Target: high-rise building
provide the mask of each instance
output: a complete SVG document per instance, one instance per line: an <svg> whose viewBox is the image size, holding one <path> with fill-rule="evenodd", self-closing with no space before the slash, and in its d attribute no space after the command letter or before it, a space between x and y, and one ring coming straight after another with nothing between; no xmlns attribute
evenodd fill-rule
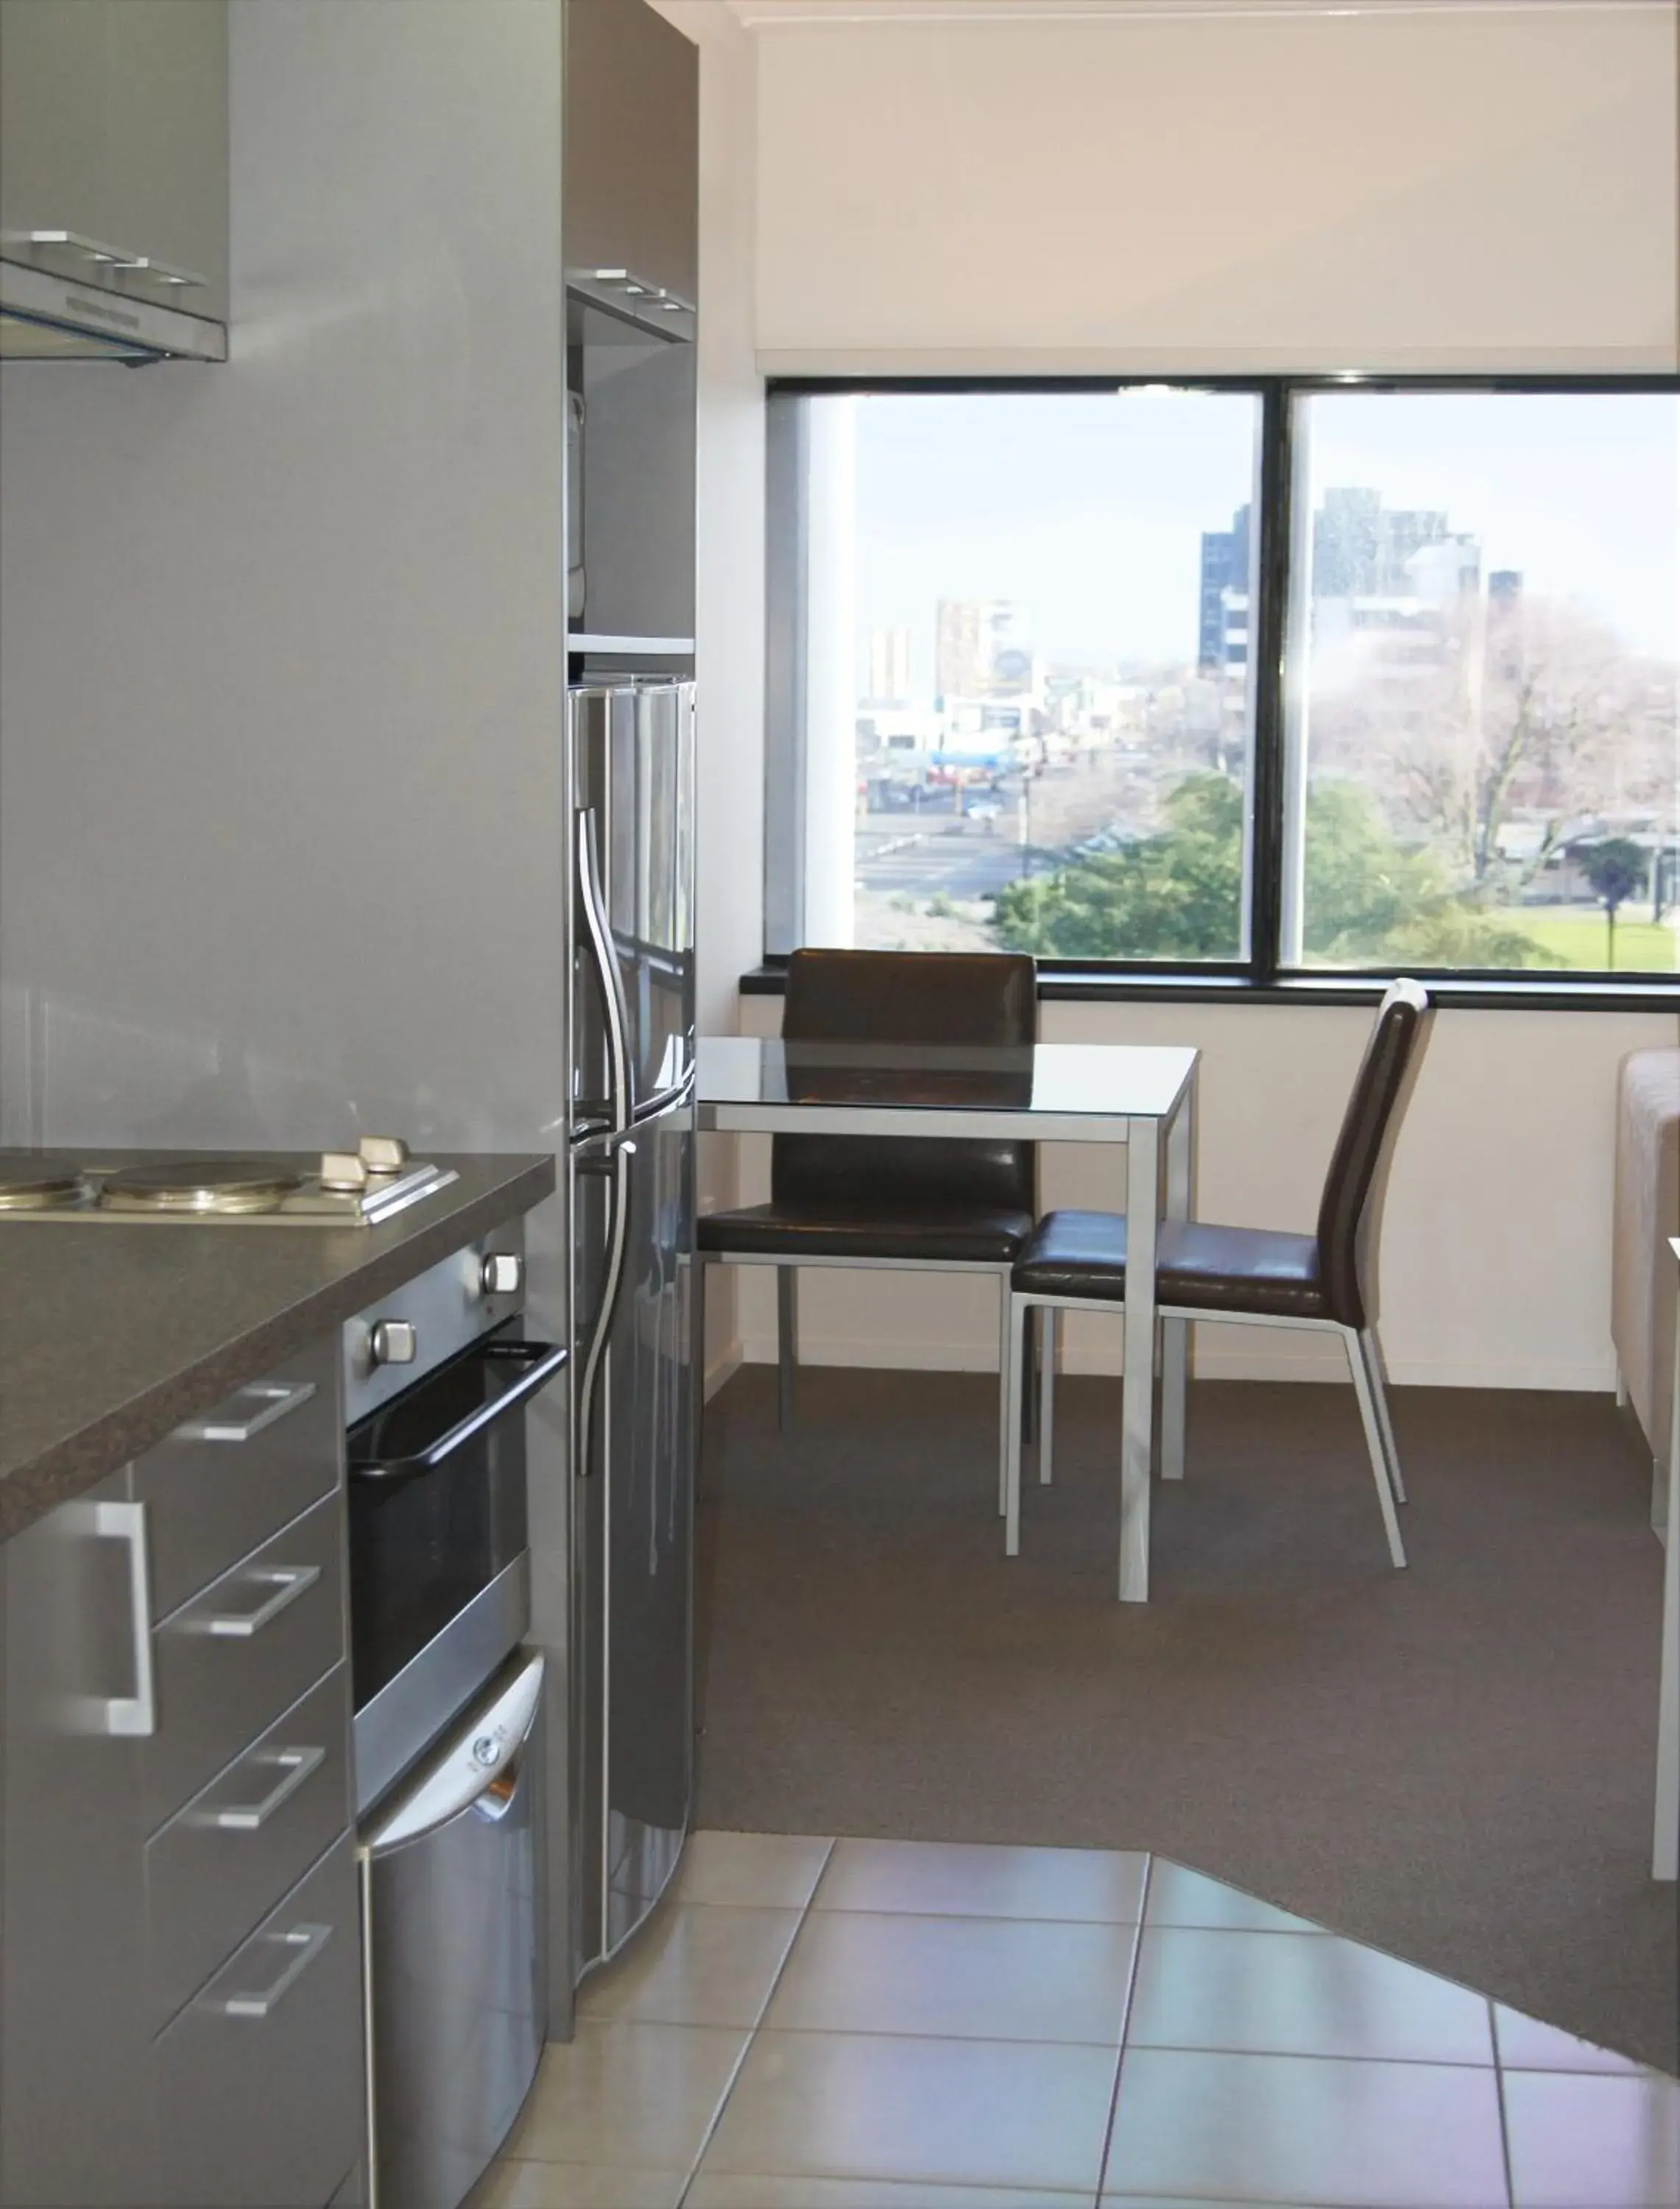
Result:
<svg viewBox="0 0 1680 2209"><path fill-rule="evenodd" d="M1424 548L1453 541L1446 515L1436 511L1384 509L1380 491L1370 488L1328 487L1313 521L1312 592L1315 599L1406 598L1415 594L1414 559Z"/></svg>
<svg viewBox="0 0 1680 2209"><path fill-rule="evenodd" d="M1002 599L942 599L937 602L936 635L936 689L942 699L1022 696L1034 691L1038 672L1027 610L1018 603Z"/></svg>
<svg viewBox="0 0 1680 2209"><path fill-rule="evenodd" d="M882 706L907 704L911 697L911 632L907 627L882 627L871 630L869 641L868 696L870 702Z"/></svg>
<svg viewBox="0 0 1680 2209"><path fill-rule="evenodd" d="M1203 672L1211 673L1230 665L1246 662L1247 613L1250 587L1250 508L1246 504L1236 512L1230 531L1204 533L1201 536L1198 663Z"/></svg>

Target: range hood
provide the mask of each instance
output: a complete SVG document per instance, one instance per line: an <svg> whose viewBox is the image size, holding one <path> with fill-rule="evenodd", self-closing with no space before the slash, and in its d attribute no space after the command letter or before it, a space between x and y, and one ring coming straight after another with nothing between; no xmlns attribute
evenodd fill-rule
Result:
<svg viewBox="0 0 1680 2209"><path fill-rule="evenodd" d="M0 257L0 359L112 359L132 365L170 358L220 363L227 358L226 328L222 323L154 303L129 292L56 274L44 268Z"/></svg>

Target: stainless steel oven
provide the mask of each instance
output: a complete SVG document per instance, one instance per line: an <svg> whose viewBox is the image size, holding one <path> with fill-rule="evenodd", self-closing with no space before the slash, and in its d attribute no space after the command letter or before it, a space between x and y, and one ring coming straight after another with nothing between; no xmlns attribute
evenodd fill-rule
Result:
<svg viewBox="0 0 1680 2209"><path fill-rule="evenodd" d="M541 1746L536 1733L544 1663L521 1645L530 1626L525 1409L567 1363L567 1348L527 1338L523 1320L523 1250L516 1225L472 1246L361 1315L345 1329L352 1698L362 1888L372 2209L455 2209L503 2138L534 2074L546 2024Z"/></svg>
<svg viewBox="0 0 1680 2209"><path fill-rule="evenodd" d="M521 1640L530 1626L524 1408L566 1363L565 1348L527 1339L522 1324L523 1255L517 1229L509 1229L453 1257L350 1323L345 1333L352 1685L358 1815L383 1797Z"/></svg>

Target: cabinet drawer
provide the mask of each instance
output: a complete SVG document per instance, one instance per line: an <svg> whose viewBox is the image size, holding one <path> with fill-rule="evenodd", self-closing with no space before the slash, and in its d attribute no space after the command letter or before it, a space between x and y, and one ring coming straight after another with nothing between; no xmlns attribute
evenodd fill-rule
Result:
<svg viewBox="0 0 1680 2209"><path fill-rule="evenodd" d="M340 1664L163 1828L148 1845L147 1886L150 1918L154 2029L160 2029L345 1827L351 1815L347 1750L350 1713L348 1670Z"/></svg>
<svg viewBox="0 0 1680 2209"><path fill-rule="evenodd" d="M161 1620L338 1483L342 1445L337 1337L328 1336L190 1422L135 1463L134 1494L148 1506L154 1617Z"/></svg>
<svg viewBox="0 0 1680 2209"><path fill-rule="evenodd" d="M158 2042L162 2194L173 2209L322 2209L361 2152L364 2085L358 1889L352 1837L346 1833L189 2005Z"/></svg>
<svg viewBox="0 0 1680 2209"><path fill-rule="evenodd" d="M344 1656L342 1559L345 1535L343 1496L329 1495L154 1630L159 1732L145 1747L148 1830L154 1830L200 1791Z"/></svg>

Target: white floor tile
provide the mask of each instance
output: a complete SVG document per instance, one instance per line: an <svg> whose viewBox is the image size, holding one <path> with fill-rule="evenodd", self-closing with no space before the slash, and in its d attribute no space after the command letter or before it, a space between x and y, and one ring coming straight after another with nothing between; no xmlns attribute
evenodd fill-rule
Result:
<svg viewBox="0 0 1680 2209"><path fill-rule="evenodd" d="M678 2209L687 2175L682 2171L647 2171L570 2164L509 2161L495 2165L469 2199L465 2209Z"/></svg>
<svg viewBox="0 0 1680 2209"><path fill-rule="evenodd" d="M1502 2079L1514 2209L1680 2209L1680 2085L1657 2076L1570 2075L1508 2071Z"/></svg>
<svg viewBox="0 0 1680 2209"><path fill-rule="evenodd" d="M1096 2043L1118 2048L1137 1929L1126 1925L812 1911L804 1921L764 2020L768 2028Z"/></svg>
<svg viewBox="0 0 1680 2209"><path fill-rule="evenodd" d="M1204 2054L1129 2048L1124 2056L1103 2195L1105 2209L1116 2209L1130 2196L1202 2197L1231 2201L1335 2205L1335 2209L1502 2209L1506 2195L1496 2078L1491 2069L1241 2054Z"/></svg>
<svg viewBox="0 0 1680 2209"><path fill-rule="evenodd" d="M1096 2192L1115 2067L1113 2052L1092 2047L760 2031L701 2164L702 2176L777 2174Z"/></svg>
<svg viewBox="0 0 1680 2209"><path fill-rule="evenodd" d="M1496 2045L1500 2063L1508 2069L1584 2073L1641 2074L1645 2066L1500 2004L1494 2010Z"/></svg>
<svg viewBox="0 0 1680 2209"><path fill-rule="evenodd" d="M1486 1998L1404 1963L1335 1935L1145 1927L1127 2039L1129 2046L1484 2065L1494 2062Z"/></svg>
<svg viewBox="0 0 1680 2209"><path fill-rule="evenodd" d="M670 1894L679 1904L803 1908L808 1902L834 1845L828 1838L736 1833L704 1828L690 1834Z"/></svg>
<svg viewBox="0 0 1680 2209"><path fill-rule="evenodd" d="M1293 1916L1250 1894L1176 1863L1155 1856L1151 1862L1146 1922L1150 1924L1213 1929L1274 1930L1303 1933L1323 1930L1306 1918Z"/></svg>
<svg viewBox="0 0 1680 2209"><path fill-rule="evenodd" d="M595 2020L623 2019L683 2025L751 2026L758 2022L802 1917L799 1911L709 1905L666 1906L656 1913L619 1956L587 1978L579 1995L578 2017Z"/></svg>
<svg viewBox="0 0 1680 2209"><path fill-rule="evenodd" d="M1086 2191L1053 2191L820 2177L723 2176L696 2178L684 2199L683 2209L1090 2209L1090 2196Z"/></svg>
<svg viewBox="0 0 1680 2209"><path fill-rule="evenodd" d="M841 1839L838 1842L813 1899L813 1909L1134 1923L1140 1916L1146 1857L1137 1853Z"/></svg>
<svg viewBox="0 0 1680 2209"><path fill-rule="evenodd" d="M515 2161L566 2162L614 2168L689 2171L695 2161L749 2037L744 2030L625 2021L580 2024L574 2042L551 2044L545 2054L536 2084L503 2152Z"/></svg>

